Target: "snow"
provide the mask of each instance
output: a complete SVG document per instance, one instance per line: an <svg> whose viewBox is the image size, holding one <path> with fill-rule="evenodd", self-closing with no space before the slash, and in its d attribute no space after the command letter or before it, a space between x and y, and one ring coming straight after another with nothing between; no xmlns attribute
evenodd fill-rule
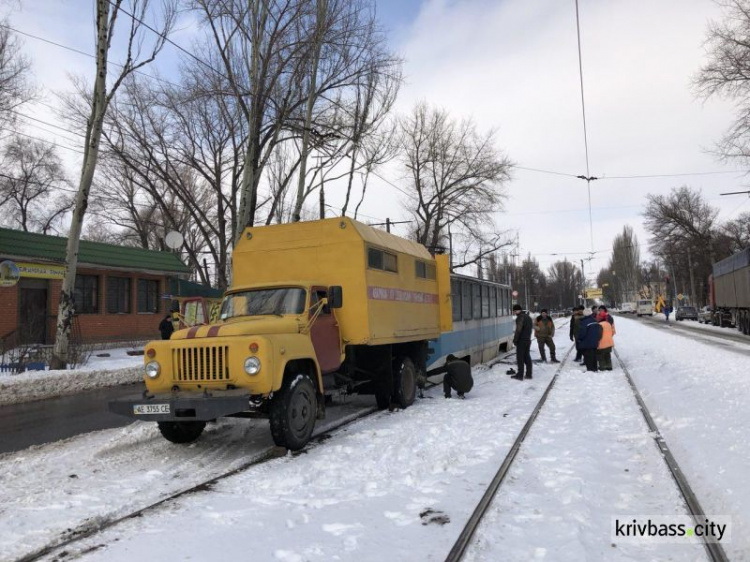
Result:
<svg viewBox="0 0 750 562"><path fill-rule="evenodd" d="M661 326L642 325L636 321L617 319L617 349L632 375L661 432L707 514L732 516L732 542L724 545L731 560L750 560L750 488L747 471L750 461L750 408L750 386L748 382L748 360L731 348L716 347ZM743 351L750 350L746 344Z"/></svg>
<svg viewBox="0 0 750 562"><path fill-rule="evenodd" d="M625 544L611 537L611 522L614 516L626 521L642 514L687 515L681 497L645 423L624 375L615 363L615 368L612 372L587 373L575 364L567 364L558 379L485 518L482 522L466 557L467 561L551 559L557 561L663 559L693 560L702 558L703 548L700 544Z"/></svg>
<svg viewBox="0 0 750 562"><path fill-rule="evenodd" d="M95 352L85 365L74 370L30 371L19 374L0 373L0 405L24 402L74 394L82 391L137 382L143 380L143 355L130 356L126 353L134 348L119 348ZM106 353L109 357L96 357Z"/></svg>
<svg viewBox="0 0 750 562"><path fill-rule="evenodd" d="M554 373L554 365L535 365L533 381L514 381L504 374L509 364L475 368L475 385L465 400L443 399L438 385L408 410L370 415L295 455L282 456L216 482L205 491L187 495L66 548L71 558L113 561L146 558L212 560L443 560L452 546ZM685 508L616 360L613 372L587 373L576 365L566 365L503 484L468 556L472 560L705 560L703 548L693 544L618 543L611 536L611 517L647 514L684 516ZM154 423L138 422L121 429L107 430L0 456L0 552L11 559L32 551L69 529L113 515L121 515L243 464L272 445L267 422L230 419L209 425L203 436L189 447L172 444L160 437ZM746 381L746 361L738 352L693 342L682 332L617 316L616 347L632 373L663 434L708 514L732 516L732 542L723 544L732 560L750 560L750 491L745 482L750 450L747 434L750 386ZM569 347L566 320L558 320L557 347L560 358ZM367 396L341 406L344 416L356 413L375 401Z"/></svg>

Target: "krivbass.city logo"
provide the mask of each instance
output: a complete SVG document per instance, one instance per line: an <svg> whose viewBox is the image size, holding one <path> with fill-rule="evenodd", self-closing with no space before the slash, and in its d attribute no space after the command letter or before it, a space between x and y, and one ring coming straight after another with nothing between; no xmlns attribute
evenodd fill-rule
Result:
<svg viewBox="0 0 750 562"><path fill-rule="evenodd" d="M620 515L612 517L611 532L611 539L620 543L624 542L639 543L647 542L670 543L701 542L724 543L731 542L731 516L702 516L696 519L688 515Z"/></svg>

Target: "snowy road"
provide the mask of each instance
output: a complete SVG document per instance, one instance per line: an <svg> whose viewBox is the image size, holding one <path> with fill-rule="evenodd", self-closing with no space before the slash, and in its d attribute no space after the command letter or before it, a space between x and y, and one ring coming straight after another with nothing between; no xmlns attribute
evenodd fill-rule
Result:
<svg viewBox="0 0 750 562"><path fill-rule="evenodd" d="M555 371L551 365L535 366L534 381L515 382L504 374L508 364L475 370L476 385L465 401L443 399L437 387L409 410L364 418L299 455L272 460L220 481L204 492L182 497L65 549L72 555L88 549L81 559L110 561L139 559L194 560L443 560ZM611 538L611 516L685 514L684 505L657 449L621 371L587 374L570 364L564 368L495 501L495 513L486 520L470 558L474 560L706 560L701 545L619 544ZM266 425L235 420L214 425L199 441L186 449L163 441L152 426L140 422L124 429L104 431L0 457L0 558L16 558L41 546L66 529L97 518L128 511L243 463L271 442ZM750 458L746 411L750 400L746 361L734 352L690 340L683 335L618 317L616 343L660 428L707 513L732 516L732 542L723 545L732 560L750 560L750 489L745 480ZM556 336L560 357L569 345L566 327Z"/></svg>
<svg viewBox="0 0 750 562"><path fill-rule="evenodd" d="M0 455L0 560L12 560L40 548L69 529L107 518L123 515L245 464L273 446L267 420L224 419L208 426L200 440L188 446L174 445L163 439L154 423L136 422L119 429L104 430L15 453ZM327 419L315 429L319 432L337 421L373 406L373 397L358 397L327 409Z"/></svg>
<svg viewBox="0 0 750 562"><path fill-rule="evenodd" d="M552 375L552 366L538 367L534 381L516 382L505 375L506 364L491 369L478 370L474 389L465 400L444 400L438 387L414 407L391 414L384 412L358 422L302 455L269 461L216 484L210 492L187 496L80 543L76 549L107 545L86 555L83 559L126 560L137 558L220 560L252 559L257 560L381 560L388 556L398 559L442 560ZM4 532L0 549L18 555L50 539L49 527L65 528L67 521L109 512L121 499L154 494L205 470L190 455L182 454L182 463L173 458L180 449L159 440L152 429L136 423L138 434L130 443L122 443L126 435L110 432L105 442L95 442L96 436L81 439L75 448L61 446L27 468L29 476L18 482L12 475L30 459L5 460L0 488L14 503L1 516L0 524L14 533ZM222 427L223 435L206 436L193 446L204 447L211 442L217 450L200 455L200 464L228 466L237 460L238 437L227 439L236 428ZM42 490L37 476L43 467L56 473L50 478L61 483L60 491ZM72 487L66 473L76 470L78 486ZM29 486L38 490L29 502L24 489ZM76 459L87 447L98 452ZM119 459L114 467L109 455ZM178 542L164 537L181 537Z"/></svg>
<svg viewBox="0 0 750 562"><path fill-rule="evenodd" d="M687 515L684 502L657 448L621 369L610 372L589 373L570 361L561 372L551 393L506 479L479 528L465 558L472 561L549 559L559 561L604 560L706 560L705 553L701 544L624 545L611 538L611 520L614 515L625 521L644 514Z"/></svg>

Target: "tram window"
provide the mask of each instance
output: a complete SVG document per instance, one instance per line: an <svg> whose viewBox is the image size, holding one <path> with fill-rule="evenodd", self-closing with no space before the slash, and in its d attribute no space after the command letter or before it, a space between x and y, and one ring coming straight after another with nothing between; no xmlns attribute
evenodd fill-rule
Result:
<svg viewBox="0 0 750 562"><path fill-rule="evenodd" d="M472 318L471 284L465 281L461 282L462 300L462 317L464 320L468 320Z"/></svg>
<svg viewBox="0 0 750 562"><path fill-rule="evenodd" d="M507 289L505 291L505 314L510 316L511 312L511 304L512 306L510 291L511 290Z"/></svg>
<svg viewBox="0 0 750 562"><path fill-rule="evenodd" d="M461 287L462 283L458 280L452 278L451 283L452 314L453 321L457 321L461 320Z"/></svg>
<svg viewBox="0 0 750 562"><path fill-rule="evenodd" d="M502 299L503 289L499 288L496 288L497 297L496 304L496 308L497 316L501 316L503 315L502 306Z"/></svg>
<svg viewBox="0 0 750 562"><path fill-rule="evenodd" d="M481 286L477 284L472 284L472 316L475 320L481 318Z"/></svg>
<svg viewBox="0 0 750 562"><path fill-rule="evenodd" d="M489 287L485 285L481 286L482 294L482 317L485 318L489 317L490 300L489 297Z"/></svg>
<svg viewBox="0 0 750 562"><path fill-rule="evenodd" d="M490 287L489 292L490 290L490 317L497 317L497 289L494 287Z"/></svg>

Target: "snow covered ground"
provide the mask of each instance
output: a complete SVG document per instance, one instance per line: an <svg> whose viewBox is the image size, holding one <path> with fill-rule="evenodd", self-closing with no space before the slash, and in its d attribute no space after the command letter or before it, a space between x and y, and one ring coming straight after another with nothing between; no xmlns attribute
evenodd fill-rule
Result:
<svg viewBox="0 0 750 562"><path fill-rule="evenodd" d="M74 394L87 390L142 381L142 375L143 355L128 355L127 351L133 351L133 347L96 351L85 365L74 370L42 371L29 371L19 374L0 373L0 404L10 404ZM96 355L107 355L100 358Z"/></svg>
<svg viewBox="0 0 750 562"><path fill-rule="evenodd" d="M699 544L626 544L611 537L611 519L617 516L623 521L630 521L635 516L651 514L684 516L688 514L677 488L656 446L622 371L617 368L611 372L588 373L573 362L563 370L482 523L466 556L468 561L523 560L547 559L557 561L605 560L705 560L703 547Z"/></svg>
<svg viewBox="0 0 750 562"><path fill-rule="evenodd" d="M633 320L617 318L616 344L656 422L704 508L710 514L731 516L733 521L732 542L724 546L732 560L750 560L750 487L748 473L750 462L750 387L750 362L739 354L698 341L691 341L690 337L658 326L652 327Z"/></svg>
<svg viewBox="0 0 750 562"><path fill-rule="evenodd" d="M428 397L403 412L382 412L358 422L298 455L275 459L218 482L207 491L186 496L65 549L72 555L85 548L84 560L182 559L207 560L443 560L552 376L553 365L535 365L534 381L515 382L504 374L507 364L475 369L475 387L465 400L443 400L439 387L428 392ZM694 545L616 544L610 530L612 515L685 514L684 507L621 371L588 374L571 365L565 368L520 453L470 554L473 560L704 560L704 550ZM224 420L211 426L196 444L181 447L162 440L154 425L140 422L122 429L106 430L0 457L0 558L21 556L85 521L125 513L239 465L271 444L266 421ZM681 332L618 317L616 343L674 453L708 513L733 517L732 542L724 545L732 560L750 560L750 489L745 480L749 462L747 361L735 352L692 341ZM556 336L559 358L569 346L566 326ZM351 403L350 413L363 406Z"/></svg>
<svg viewBox="0 0 750 562"><path fill-rule="evenodd" d="M534 381L514 381L504 374L509 365L498 364L494 369L476 369L475 387L465 400L444 400L440 387L433 389L411 409L393 413L384 412L357 423L298 456L276 459L214 485L212 492L186 497L113 530L113 535L92 537L90 545L117 539L116 544L88 555L108 560L131 559L133 552L161 559L227 560L231 559L284 560L382 559L390 555L395 558L440 559L445 555L552 376L552 365L537 367ZM122 429L104 431L0 457L0 551L15 556L36 549L66 529L105 515L121 514L245 461L259 443L271 444L267 422L221 421L188 448L163 441L152 424L137 423ZM135 543L125 545L132 533ZM164 540L177 535L181 540Z"/></svg>

